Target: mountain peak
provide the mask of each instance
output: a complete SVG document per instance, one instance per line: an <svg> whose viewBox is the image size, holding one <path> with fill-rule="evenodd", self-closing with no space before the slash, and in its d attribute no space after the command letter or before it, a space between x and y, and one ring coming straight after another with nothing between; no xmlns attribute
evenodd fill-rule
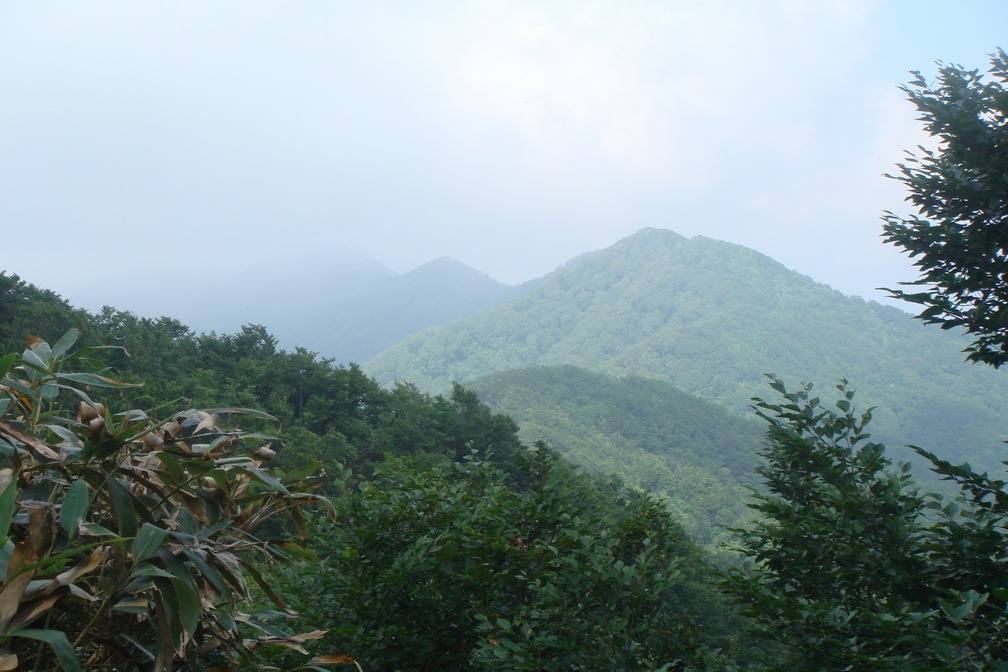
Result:
<svg viewBox="0 0 1008 672"><path fill-rule="evenodd" d="M450 257L445 256L436 258L418 266L403 274L403 277L420 275L449 273L454 274L470 274L476 276L486 275L462 262Z"/></svg>
<svg viewBox="0 0 1008 672"><path fill-rule="evenodd" d="M669 229L650 227L644 227L627 237L621 240L617 245L624 243L652 243L661 242L666 244L683 242L688 240L686 237Z"/></svg>

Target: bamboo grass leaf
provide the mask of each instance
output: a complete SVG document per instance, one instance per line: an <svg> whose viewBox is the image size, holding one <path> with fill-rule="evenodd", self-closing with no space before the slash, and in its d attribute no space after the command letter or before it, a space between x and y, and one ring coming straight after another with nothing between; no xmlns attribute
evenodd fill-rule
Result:
<svg viewBox="0 0 1008 672"><path fill-rule="evenodd" d="M21 630L11 634L14 636L33 639L47 643L52 649L58 661L66 672L81 672L80 662L77 657L72 646L64 633L60 631L52 630L32 629L30 630Z"/></svg>
<svg viewBox="0 0 1008 672"><path fill-rule="evenodd" d="M78 530L81 521L87 510L89 502L89 495L86 482L82 479L77 479L67 491L60 508L59 521L62 528L69 534Z"/></svg>

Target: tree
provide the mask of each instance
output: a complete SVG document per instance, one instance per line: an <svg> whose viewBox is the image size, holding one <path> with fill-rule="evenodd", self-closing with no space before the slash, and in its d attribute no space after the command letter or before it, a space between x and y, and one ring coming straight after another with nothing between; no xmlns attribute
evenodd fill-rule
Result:
<svg viewBox="0 0 1008 672"><path fill-rule="evenodd" d="M905 218L886 211L884 218L884 239L906 251L922 274L919 279L902 284L916 287L918 291L888 290L892 296L924 307L918 317L947 329L962 327L976 338L967 350L969 360L999 366L1008 361L1008 147L1008 54L999 49L991 58L990 79L986 80L977 70L965 70L962 66L941 64L936 82L931 84L919 73L903 88L919 112L928 134L938 139L938 149L919 148L920 154L909 153L896 178L909 189L908 201L920 212Z"/></svg>
<svg viewBox="0 0 1008 672"><path fill-rule="evenodd" d="M52 291L38 288L25 282L17 275L0 270L0 352L5 353L25 342L26 337L31 333L62 334L72 328L82 331L84 341L90 341L91 331L88 314L83 310L72 308L66 301Z"/></svg>
<svg viewBox="0 0 1008 672"><path fill-rule="evenodd" d="M882 445L871 441L867 430L871 412L856 413L852 402L854 393L842 382L834 408L825 407L807 383L797 392L788 391L778 378L771 378L771 385L784 398L779 404L756 399L755 411L768 422L766 464L758 470L765 480L767 492L756 496L754 507L762 516L740 539L751 562L730 573L726 586L741 599L765 636L782 644L786 651L769 664L773 670L937 670L994 669L1000 654L991 651L991 633L982 608L988 597L951 579L951 572L970 570L942 552L946 531L941 524L926 526L923 515L929 506L941 510L938 497L918 495L906 465L894 471Z"/></svg>
<svg viewBox="0 0 1008 672"><path fill-rule="evenodd" d="M918 280L905 284L922 288L916 292L890 291L894 296L925 307L918 317L946 329L961 327L976 338L967 350L969 360L998 367L1008 361L1008 54L1000 48L991 56L990 81L985 81L978 71L940 64L937 85L929 85L920 74L904 89L916 106L927 131L940 141L937 151L924 150L901 165L899 179L910 191L908 199L924 217L898 218L890 212L884 218L885 240L905 249L924 274ZM986 643L976 656L1008 670L1008 557L1008 482L973 470L968 464L956 465L920 447L913 447L940 477L955 484L961 493L956 503L934 507L938 512L927 536L936 589L977 595L977 622L984 625Z"/></svg>
<svg viewBox="0 0 1008 672"><path fill-rule="evenodd" d="M781 404L756 400L756 412L769 423L764 475L768 492L757 497L755 507L764 517L741 538L753 562L730 575L727 585L744 600L766 634L784 644L790 655L779 663L780 669L837 670L1008 670L1008 483L913 446L939 476L956 484L961 494L951 502L936 494L919 494L905 466L893 472L881 445L868 441L866 427L871 415L855 416L851 406L852 393L843 386L835 410L824 408L808 387L790 393L777 378L770 384L785 398ZM938 150L924 149L900 165L900 177L920 214L904 218L885 213L884 238L907 251L923 275L909 284L920 291L889 290L893 296L924 306L919 318L947 329L962 327L974 337L967 359L997 367L1008 361L1008 59L1001 49L992 59L993 82L985 82L977 71L941 65L937 86L932 87L919 74L905 89L929 132L939 140Z"/></svg>
<svg viewBox="0 0 1008 672"><path fill-rule="evenodd" d="M339 515L312 534L322 561L288 569L286 579L293 600L331 631L331 638L368 670L633 670L683 670L717 658L711 648L728 648L730 623L715 592L704 583L707 570L700 553L656 497L628 490L611 480L589 478L544 447L515 451L524 478L514 479L474 450L468 459L425 467L412 458L393 458L377 466L373 477L335 501Z"/></svg>

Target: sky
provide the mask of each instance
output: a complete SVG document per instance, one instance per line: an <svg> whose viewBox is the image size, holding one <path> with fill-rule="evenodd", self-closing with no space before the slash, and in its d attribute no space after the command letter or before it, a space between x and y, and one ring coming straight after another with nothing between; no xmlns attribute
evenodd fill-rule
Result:
<svg viewBox="0 0 1008 672"><path fill-rule="evenodd" d="M910 262L879 238L883 210L905 211L901 184L882 176L925 137L899 87L914 69L934 75L937 60L986 70L991 52L1008 45L1008 1L846 0L575 1L279 2L59 2L0 0L0 268L62 295L76 305L94 309L133 290L131 309L143 313L143 287L185 278L271 272L291 265L338 264L342 250L365 254L402 273L437 257L452 257L511 285L541 276L581 253L606 247L649 225L744 244L841 291L879 300L878 288L915 278Z"/></svg>

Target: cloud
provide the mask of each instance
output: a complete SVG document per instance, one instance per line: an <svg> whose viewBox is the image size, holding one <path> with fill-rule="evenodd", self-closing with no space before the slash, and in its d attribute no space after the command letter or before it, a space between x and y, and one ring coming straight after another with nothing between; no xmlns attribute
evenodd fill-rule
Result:
<svg viewBox="0 0 1008 672"><path fill-rule="evenodd" d="M966 36L998 21L977 22L993 5L943 18L945 25L921 29L930 12L894 1L856 0L840 3L715 1L549 2L483 0L436 3L227 2L107 3L97 8L70 3L5 5L0 26L0 62L16 65L0 71L0 87L14 103L0 107L0 173L0 220L46 236L46 275L68 274L80 258L99 259L114 253L175 273L179 268L234 269L337 247L354 247L401 271L447 254L512 283L543 274L572 256L607 245L643 226L662 226L748 244L812 275L834 266L826 280L850 291L856 285L829 253L842 248L867 259L878 246L877 215L892 199L880 177L913 135L893 88L914 46L945 57L940 28ZM21 242L0 252L0 268L38 257Z"/></svg>

